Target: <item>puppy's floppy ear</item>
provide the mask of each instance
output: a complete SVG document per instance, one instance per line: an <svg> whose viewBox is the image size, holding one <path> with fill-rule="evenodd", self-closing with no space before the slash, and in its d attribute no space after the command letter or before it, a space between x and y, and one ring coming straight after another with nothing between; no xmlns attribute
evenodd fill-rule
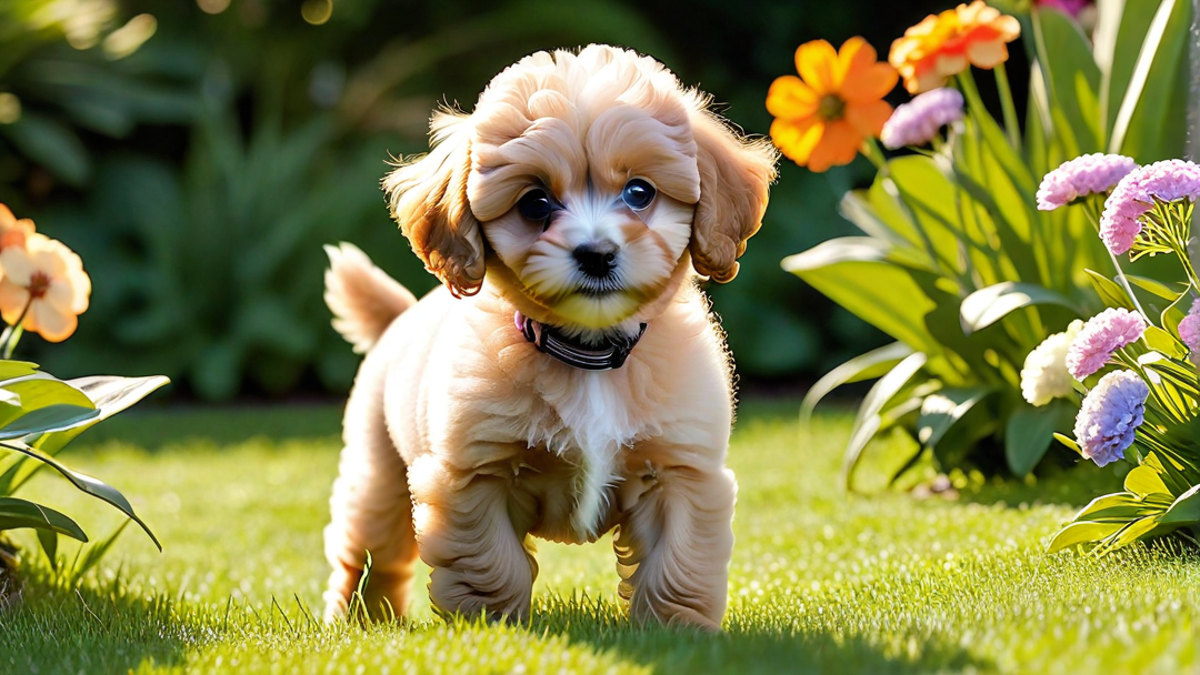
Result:
<svg viewBox="0 0 1200 675"><path fill-rule="evenodd" d="M399 166L383 180L383 186L388 195L392 212L412 248L428 270L446 284L455 296L472 295L481 287L485 271L484 244L479 223L471 212L466 192L467 180L470 169L470 117L461 114L437 113L431 122L434 149L426 155Z"/></svg>
<svg viewBox="0 0 1200 675"><path fill-rule="evenodd" d="M691 116L693 135L697 148L697 160L700 177L700 199L696 206L690 250L696 271L722 284L735 278L739 267L737 260L745 250L747 240L758 231L768 200L768 187L776 175L777 152L766 139L748 140L714 114L700 109Z"/></svg>

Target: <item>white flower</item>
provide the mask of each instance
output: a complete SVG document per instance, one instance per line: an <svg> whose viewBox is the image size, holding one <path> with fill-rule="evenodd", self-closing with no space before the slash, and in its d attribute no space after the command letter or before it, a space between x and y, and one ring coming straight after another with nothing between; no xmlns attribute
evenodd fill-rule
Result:
<svg viewBox="0 0 1200 675"><path fill-rule="evenodd" d="M1083 321L1077 320L1071 323L1066 331L1049 336L1027 355L1021 374L1021 385L1023 396L1027 402L1035 406L1043 406L1055 398L1064 397L1070 394L1073 389L1074 379L1067 368L1066 361L1068 350L1076 335L1083 326Z"/></svg>

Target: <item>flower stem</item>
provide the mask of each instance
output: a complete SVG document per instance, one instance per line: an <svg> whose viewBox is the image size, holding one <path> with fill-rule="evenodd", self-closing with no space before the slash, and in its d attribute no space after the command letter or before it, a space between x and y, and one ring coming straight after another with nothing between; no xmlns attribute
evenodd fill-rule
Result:
<svg viewBox="0 0 1200 675"><path fill-rule="evenodd" d="M1141 305L1122 269L1118 259L1105 244L1104 249L1112 263L1118 282L1126 292L1137 311L1147 323L1153 325L1153 322ZM1083 203L1085 213L1098 234L1100 229L1099 218L1096 211L1096 206L1093 201L1088 200Z"/></svg>
<svg viewBox="0 0 1200 675"><path fill-rule="evenodd" d="M1010 142L1014 149L1021 151L1020 129L1010 85L1004 63L1000 63L993 69L1000 98L1005 127Z"/></svg>
<svg viewBox="0 0 1200 675"><path fill-rule="evenodd" d="M878 144L876 138L869 138L864 141L863 148L859 151L871 161L877 170L882 170L886 164L886 158Z"/></svg>
<svg viewBox="0 0 1200 675"><path fill-rule="evenodd" d="M3 359L7 360L11 358L13 352L23 333L22 323L29 311L31 307L33 299L31 295L18 318L12 325L8 326L0 337L0 342L3 346Z"/></svg>

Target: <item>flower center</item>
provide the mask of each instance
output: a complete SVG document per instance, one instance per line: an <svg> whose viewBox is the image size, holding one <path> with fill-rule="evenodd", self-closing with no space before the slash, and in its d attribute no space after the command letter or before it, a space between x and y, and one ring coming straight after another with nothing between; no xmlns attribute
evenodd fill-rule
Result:
<svg viewBox="0 0 1200 675"><path fill-rule="evenodd" d="M48 290L51 283L50 277L42 271L32 273L29 287L28 288L31 298L36 299L42 298Z"/></svg>
<svg viewBox="0 0 1200 675"><path fill-rule="evenodd" d="M842 119L846 106L845 101L836 95L832 94L827 94L821 98L818 108L818 115L827 122L830 122Z"/></svg>

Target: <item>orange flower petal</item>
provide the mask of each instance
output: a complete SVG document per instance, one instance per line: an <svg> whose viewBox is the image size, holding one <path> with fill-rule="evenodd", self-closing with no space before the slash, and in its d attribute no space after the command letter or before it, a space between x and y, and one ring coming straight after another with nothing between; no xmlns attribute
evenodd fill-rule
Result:
<svg viewBox="0 0 1200 675"><path fill-rule="evenodd" d="M773 117L792 119L807 117L816 113L820 99L813 90L797 77L786 75L778 78L773 82L768 92L766 103L767 109Z"/></svg>
<svg viewBox="0 0 1200 675"><path fill-rule="evenodd" d="M41 301L35 301L31 307L24 324L27 330L36 332L49 342L61 342L75 332L78 324L78 320L75 314L68 312L59 312L51 304Z"/></svg>
<svg viewBox="0 0 1200 675"><path fill-rule="evenodd" d="M839 51L838 60L840 75L839 81L844 85L847 77L854 77L877 62L877 52L863 37L855 36L845 41Z"/></svg>
<svg viewBox="0 0 1200 675"><path fill-rule="evenodd" d="M795 56L797 70L804 82L819 96L836 91L841 82L838 78L838 54L827 40L814 40L800 46L797 50Z"/></svg>
<svg viewBox="0 0 1200 675"><path fill-rule="evenodd" d="M863 136L859 135L851 124L845 120L838 120L827 125L825 132L808 158L808 167L811 171L820 173L826 171L833 166L838 166L849 164L856 156L863 142Z"/></svg>
<svg viewBox="0 0 1200 675"><path fill-rule="evenodd" d="M881 99L889 93L896 85L899 75L895 69L886 63L874 62L864 68L850 73L843 84L840 92L843 99L849 103L864 102Z"/></svg>
<svg viewBox="0 0 1200 675"><path fill-rule="evenodd" d="M845 113L845 120L851 124L857 133L863 137L875 137L879 135L884 125L893 112L892 107L887 102L880 100L875 100L864 103L848 104Z"/></svg>
<svg viewBox="0 0 1200 675"><path fill-rule="evenodd" d="M821 139L825 131L825 124L815 117L796 121L778 119L772 124L769 132L774 142L787 157L803 167L808 161L813 149Z"/></svg>
<svg viewBox="0 0 1200 675"><path fill-rule="evenodd" d="M6 278L0 281L0 314L6 323L11 324L17 320L24 309L29 299L29 294L26 288L14 283Z"/></svg>

